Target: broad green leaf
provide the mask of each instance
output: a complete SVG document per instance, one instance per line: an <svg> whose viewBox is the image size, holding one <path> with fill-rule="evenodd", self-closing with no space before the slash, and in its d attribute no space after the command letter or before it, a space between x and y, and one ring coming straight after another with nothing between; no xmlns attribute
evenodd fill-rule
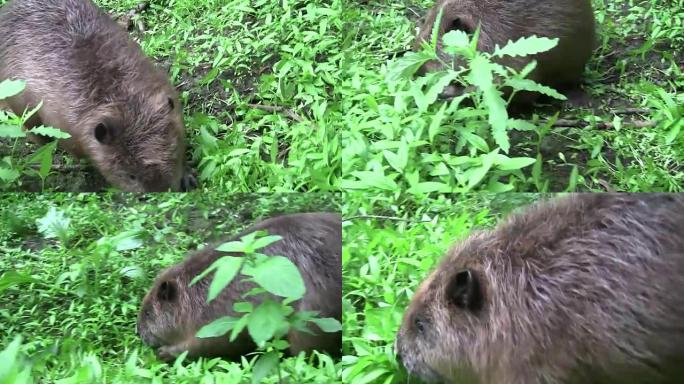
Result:
<svg viewBox="0 0 684 384"><path fill-rule="evenodd" d="M428 130L428 136L431 143L433 142L436 135L440 133L441 129L441 124L445 116L445 111L448 103L443 103L439 110L432 116Z"/></svg>
<svg viewBox="0 0 684 384"><path fill-rule="evenodd" d="M279 358L278 353L274 351L270 351L261 355L255 364L252 370L252 384L260 383L266 377L277 367Z"/></svg>
<svg viewBox="0 0 684 384"><path fill-rule="evenodd" d="M545 37L540 37L533 35L524 37L523 37L514 42L508 41L508 43L501 49L497 43L494 52L492 56L499 57L506 55L514 57L517 56L527 56L550 50L558 44L559 39L557 38L550 39Z"/></svg>
<svg viewBox="0 0 684 384"><path fill-rule="evenodd" d="M230 284L237 274L244 260L244 259L240 257L225 256L216 261L217 267L212 281L209 288L207 301L210 302L216 298L224 288Z"/></svg>
<svg viewBox="0 0 684 384"><path fill-rule="evenodd" d="M25 274L20 273L15 271L8 271L0 276L0 293L9 288L18 285L28 283L40 283L40 280L34 278Z"/></svg>
<svg viewBox="0 0 684 384"><path fill-rule="evenodd" d="M249 316L249 320L247 326L248 332L255 343L259 346L273 337L278 330L287 325L287 322L281 310L281 305L270 300L264 300Z"/></svg>
<svg viewBox="0 0 684 384"><path fill-rule="evenodd" d="M509 158L505 156L498 156L498 168L501 170L514 170L523 168L533 164L537 161L533 158L523 157L519 157Z"/></svg>
<svg viewBox="0 0 684 384"><path fill-rule="evenodd" d="M411 187L408 191L413 194L425 194L433 192L439 192L446 193L450 192L450 188L449 188L448 184L437 182L421 182Z"/></svg>
<svg viewBox="0 0 684 384"><path fill-rule="evenodd" d="M330 333L338 332L342 330L342 326L340 322L333 318L318 318L310 320L310 321L316 324L323 332Z"/></svg>
<svg viewBox="0 0 684 384"><path fill-rule="evenodd" d="M246 244L241 241L229 241L231 242L227 242L220 245L216 248L218 251L225 252L245 252L245 245Z"/></svg>
<svg viewBox="0 0 684 384"><path fill-rule="evenodd" d="M37 163L40 165L39 173L40 177L44 179L49 174L52 164L53 156L56 150L58 142L54 141L44 145L37 150L27 161L28 164Z"/></svg>
<svg viewBox="0 0 684 384"><path fill-rule="evenodd" d="M10 182L15 180L19 178L20 174L19 172L13 169L4 168L0 167L0 179L1 179L6 182Z"/></svg>
<svg viewBox="0 0 684 384"><path fill-rule="evenodd" d="M34 134L51 137L52 138L63 139L67 139L72 136L68 133L56 128L43 126L39 126L31 129L28 131Z"/></svg>
<svg viewBox="0 0 684 384"><path fill-rule="evenodd" d="M296 299L303 297L305 290L304 282L298 269L289 259L281 256L271 256L265 261L261 263L254 268L252 277L254 281L269 292L278 296Z"/></svg>
<svg viewBox="0 0 684 384"><path fill-rule="evenodd" d="M419 52L410 52L390 63L387 72L387 79L391 82L396 82L402 79L410 78L424 63L434 58L433 55L427 54L421 51Z"/></svg>
<svg viewBox="0 0 684 384"><path fill-rule="evenodd" d="M0 82L0 100L8 98L18 94L24 90L26 83L24 80L11 80L7 79Z"/></svg>
<svg viewBox="0 0 684 384"><path fill-rule="evenodd" d="M278 241L279 241L283 238L282 237L277 235L272 235L268 236L264 236L256 239L252 245L252 249L253 251L258 250Z"/></svg>
<svg viewBox="0 0 684 384"><path fill-rule="evenodd" d="M206 325L205 325L197 332L196 337L201 338L206 338L223 336L233 329L233 328L239 319L234 317L229 316L225 316L217 319Z"/></svg>
<svg viewBox="0 0 684 384"><path fill-rule="evenodd" d="M142 240L139 238L140 234L140 230L130 230L118 234L108 239L117 251L125 251L140 248L143 244Z"/></svg>
<svg viewBox="0 0 684 384"><path fill-rule="evenodd" d="M0 124L0 137L13 138L19 138L26 137L26 133L21 126L4 124Z"/></svg>

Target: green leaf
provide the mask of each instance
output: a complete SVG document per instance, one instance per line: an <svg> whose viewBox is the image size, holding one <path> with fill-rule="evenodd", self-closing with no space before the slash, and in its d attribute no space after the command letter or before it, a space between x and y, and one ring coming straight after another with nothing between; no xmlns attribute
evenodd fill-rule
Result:
<svg viewBox="0 0 684 384"><path fill-rule="evenodd" d="M280 256L271 256L254 268L252 276L254 281L269 292L278 296L296 299L303 297L305 290L304 282L298 269L288 258Z"/></svg>
<svg viewBox="0 0 684 384"><path fill-rule="evenodd" d="M231 242L227 242L220 245L216 248L218 251L225 252L244 252L245 250L245 245L246 244L241 241L229 241Z"/></svg>
<svg viewBox="0 0 684 384"><path fill-rule="evenodd" d="M338 332L342 330L342 326L339 321L333 318L318 318L316 319L311 319L310 321L316 324L323 332L330 333Z"/></svg>
<svg viewBox="0 0 684 384"><path fill-rule="evenodd" d="M120 271L121 275L127 277L131 279L139 279L143 277L144 275L142 268L138 266L129 266L122 268Z"/></svg>
<svg viewBox="0 0 684 384"><path fill-rule="evenodd" d="M387 79L391 82L396 82L402 79L408 79L426 62L433 59L433 55L427 54L421 51L422 52L410 52L389 64L387 72Z"/></svg>
<svg viewBox="0 0 684 384"><path fill-rule="evenodd" d="M239 320L239 318L229 316L225 316L217 319L206 325L205 325L197 332L196 337L201 338L206 338L223 336L233 329L236 324Z"/></svg>
<svg viewBox="0 0 684 384"><path fill-rule="evenodd" d="M533 81L529 79L521 79L514 78L507 80L505 84L512 87L513 89L518 90L537 92L555 98L559 100L567 100L566 96L565 96L554 89L550 87L542 85Z"/></svg>
<svg viewBox="0 0 684 384"><path fill-rule="evenodd" d="M71 137L70 134L57 128L43 126L39 126L31 129L28 131L34 134L51 137L52 138L63 139L67 139Z"/></svg>
<svg viewBox="0 0 684 384"><path fill-rule="evenodd" d="M243 263L244 259L240 257L224 256L217 260L214 264L216 264L216 271L209 288L207 301L210 302L215 299L226 286L231 283L233 279L234 279Z"/></svg>
<svg viewBox="0 0 684 384"><path fill-rule="evenodd" d="M62 238L67 233L70 222L70 219L66 217L65 212L56 209L53 205L45 216L36 220L39 232L46 238Z"/></svg>
<svg viewBox="0 0 684 384"><path fill-rule="evenodd" d="M11 80L7 79L0 82L0 100L8 98L18 94L24 90L26 83L24 80Z"/></svg>
<svg viewBox="0 0 684 384"><path fill-rule="evenodd" d="M508 43L501 49L497 43L494 51L493 56L498 57L506 55L514 57L517 56L527 56L550 50L558 44L559 39L557 38L550 39L545 37L540 37L533 35L529 36L523 37L514 42L508 41Z"/></svg>
<svg viewBox="0 0 684 384"><path fill-rule="evenodd" d="M249 316L249 320L247 326L248 331L251 337L257 346L261 346L267 341L273 337L277 331L288 324L282 312L280 304L277 303L270 300L264 300Z"/></svg>
<svg viewBox="0 0 684 384"><path fill-rule="evenodd" d="M445 111L448 103L443 103L439 110L432 116L428 130L428 136L431 143L433 142L436 135L440 133L441 128L441 124L445 116Z"/></svg>
<svg viewBox="0 0 684 384"><path fill-rule="evenodd" d="M270 351L261 355L255 364L252 370L252 384L260 383L266 377L277 367L279 358L278 353L274 351Z"/></svg>
<svg viewBox="0 0 684 384"><path fill-rule="evenodd" d="M0 276L0 293L9 288L18 285L28 283L40 283L40 280L34 278L30 276L14 271L8 271Z"/></svg>
<svg viewBox="0 0 684 384"><path fill-rule="evenodd" d="M142 240L139 238L140 234L140 230L130 230L118 234L114 236L109 239L110 243L114 246L117 251L125 251L140 248L143 244Z"/></svg>
<svg viewBox="0 0 684 384"><path fill-rule="evenodd" d="M0 124L0 137L11 138L19 138L26 137L26 133L21 126L15 125Z"/></svg>
<svg viewBox="0 0 684 384"><path fill-rule="evenodd" d="M443 35L442 41L443 43L443 48L446 53L453 54L460 50L469 48L470 41L468 36L466 32L461 30L452 30Z"/></svg>
<svg viewBox="0 0 684 384"><path fill-rule="evenodd" d="M19 172L13 169L4 168L0 167L0 179L1 179L6 182L10 182L15 180L19 178L20 174Z"/></svg>
<svg viewBox="0 0 684 384"><path fill-rule="evenodd" d="M53 156L56 150L57 146L57 141L46 144L39 148L27 161L28 164L36 163L40 164L39 176L44 179L49 174L52 164Z"/></svg>
<svg viewBox="0 0 684 384"><path fill-rule="evenodd" d="M277 235L272 235L268 236L264 236L256 239L252 245L252 250L258 250L278 241L282 240L282 237Z"/></svg>
<svg viewBox="0 0 684 384"><path fill-rule="evenodd" d="M533 164L536 162L536 158L520 157L509 158L505 156L499 156L499 161L498 168L501 170L514 170L523 168Z"/></svg>

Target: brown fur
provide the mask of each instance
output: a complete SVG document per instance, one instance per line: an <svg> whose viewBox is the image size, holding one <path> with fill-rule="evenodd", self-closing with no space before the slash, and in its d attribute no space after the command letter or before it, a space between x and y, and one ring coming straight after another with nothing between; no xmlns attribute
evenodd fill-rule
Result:
<svg viewBox="0 0 684 384"><path fill-rule="evenodd" d="M437 268L419 287L406 311L395 345L399 358L410 372L427 380L450 383L540 384L581 383L675 383L682 379L684 355L684 194L576 194L539 204L511 217L492 230L475 233L451 250ZM473 278L469 286L462 277L469 273Z"/></svg>
<svg viewBox="0 0 684 384"><path fill-rule="evenodd" d="M242 295L255 286L252 282L241 282L242 275L235 278L211 304L206 302L208 287L212 278L208 277L189 287L188 283L225 253L218 252L213 245L194 253L183 262L167 269L161 273L143 301L137 327L138 332L145 343L158 349L158 357L169 361L187 349L190 357L217 356L236 359L256 349L247 332L242 333L234 343L229 342L228 336L201 339L194 336L201 327L222 316L239 316L233 309L233 302L248 301L257 304L263 300L263 296L250 296L243 299ZM267 255L278 255L288 257L299 269L305 283L306 290L305 297L293 304L296 310L318 311L321 317L331 317L341 321L341 217L336 213L308 213L282 216L266 220L228 240L236 240L250 232L266 230L272 235L278 235L284 238L258 251ZM325 333L312 324L313 335L293 330L288 335L291 353L308 352L314 349L340 355L341 333Z"/></svg>
<svg viewBox="0 0 684 384"><path fill-rule="evenodd" d="M164 73L157 68L120 26L88 0L15 0L7 3L0 10L0 79L21 79L27 82L26 90L7 101L17 115L43 102L42 108L27 124L28 128L43 124L59 128L71 134L71 138L59 143L74 156L88 158L109 182L127 191L151 191L178 190L192 186L192 176L184 173L185 132L177 93Z"/></svg>
<svg viewBox="0 0 684 384"><path fill-rule="evenodd" d="M433 28L440 10L444 9L438 32L438 55L448 63L455 59L442 51L442 36L452 30L463 30L471 35L480 24L481 28L477 50L492 53L496 45L503 46L510 40L515 41L520 38L534 35L542 37L559 38L559 44L551 50L531 57L514 57L506 56L496 60L501 64L520 70L533 59L537 59L537 67L528 77L538 82L557 88L562 88L577 85L595 46L595 22L590 0L550 0L544 1L525 0L439 0L428 13L415 41L414 49L419 49L423 42L432 41ZM419 74L443 68L439 61L430 61L420 68ZM465 63L459 58L455 60L454 67L458 68ZM529 102L534 99L528 94Z"/></svg>

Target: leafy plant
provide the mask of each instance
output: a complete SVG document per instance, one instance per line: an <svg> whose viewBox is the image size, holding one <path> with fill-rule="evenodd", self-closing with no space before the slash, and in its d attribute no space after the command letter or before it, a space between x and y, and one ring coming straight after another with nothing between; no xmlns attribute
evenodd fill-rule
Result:
<svg viewBox="0 0 684 384"><path fill-rule="evenodd" d="M285 338L291 328L302 332L313 333L307 326L308 322L314 323L324 332L339 332L342 326L337 320L330 318L316 318L317 313L310 311L296 312L290 304L304 296L305 290L304 282L297 268L288 258L281 256L268 256L256 251L282 239L280 236L261 236L262 230L245 235L238 241L232 241L216 247L218 251L234 254L238 252L242 256L222 256L191 281L191 286L213 272L214 276L209 287L207 301L211 302L239 275L244 275L241 280L252 282L257 286L243 295L244 300L251 296L259 296L262 300L256 305L249 301L233 303L233 310L244 314L239 317L224 316L200 328L196 336L202 338L223 336L230 332L230 342L234 341L245 329L262 353L253 368L252 383L258 383L272 371L277 368L280 377L279 359L289 346ZM278 301L275 296L284 298Z"/></svg>
<svg viewBox="0 0 684 384"><path fill-rule="evenodd" d="M54 153L58 144L57 140L51 142L41 147L33 154L26 159L18 159L15 155L15 150L20 141L27 138L28 133L45 136L56 139L66 139L71 136L67 133L55 128L42 126L34 127L26 131L22 128L28 120L32 116L42 107L41 103L31 110L26 112L21 116L17 116L11 112L0 110L0 138L7 138L13 140L12 148L9 154L0 159L0 189L8 189L17 185L21 175L38 176L43 184L51 169ZM3 80L0 84L0 101L21 93L25 87L25 82L21 80Z"/></svg>

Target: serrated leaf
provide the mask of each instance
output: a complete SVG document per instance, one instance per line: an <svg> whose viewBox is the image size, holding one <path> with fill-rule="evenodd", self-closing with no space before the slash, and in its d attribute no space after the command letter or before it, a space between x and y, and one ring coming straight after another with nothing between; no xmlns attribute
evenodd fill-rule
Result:
<svg viewBox="0 0 684 384"><path fill-rule="evenodd" d="M217 319L206 325L205 325L197 332L196 337L201 338L206 338L223 336L227 333L232 330L239 320L239 318L229 316L225 316Z"/></svg>
<svg viewBox="0 0 684 384"><path fill-rule="evenodd" d="M281 256L270 256L267 260L261 263L254 268L252 277L255 282L272 294L293 299L298 299L304 296L305 290L304 282L298 269L293 262L286 258Z"/></svg>
<svg viewBox="0 0 684 384"><path fill-rule="evenodd" d="M56 128L43 126L39 126L31 129L28 131L34 134L51 137L52 138L63 139L67 139L72 136L68 133Z"/></svg>
<svg viewBox="0 0 684 384"><path fill-rule="evenodd" d="M550 50L558 44L559 38L554 38L552 39L544 37L539 37L535 35L522 37L514 42L508 41L508 43L501 49L497 43L494 51L493 56L498 57L506 55L514 57L517 56L527 56Z"/></svg>
<svg viewBox="0 0 684 384"><path fill-rule="evenodd" d="M53 155L56 150L57 146L57 141L46 144L39 148L27 161L28 164L37 163L40 165L39 174L41 178L45 178L48 175L52 165Z"/></svg>
<svg viewBox="0 0 684 384"><path fill-rule="evenodd" d="M8 98L18 94L25 89L26 82L23 80L11 80L7 79L0 82L0 100Z"/></svg>
<svg viewBox="0 0 684 384"><path fill-rule="evenodd" d="M443 45L443 50L448 53L452 54L460 50L469 48L470 41L468 36L466 32L462 30L451 30L443 35L442 41Z"/></svg>
<svg viewBox="0 0 684 384"><path fill-rule="evenodd" d="M559 100L567 100L566 96L565 96L554 89L550 87L542 85L533 81L529 79L521 79L514 78L507 80L505 84L516 90L529 91L541 93L548 96L553 97Z"/></svg>
<svg viewBox="0 0 684 384"><path fill-rule="evenodd" d="M26 133L21 127L16 125L0 124L0 137L11 138L19 138L26 137Z"/></svg>

